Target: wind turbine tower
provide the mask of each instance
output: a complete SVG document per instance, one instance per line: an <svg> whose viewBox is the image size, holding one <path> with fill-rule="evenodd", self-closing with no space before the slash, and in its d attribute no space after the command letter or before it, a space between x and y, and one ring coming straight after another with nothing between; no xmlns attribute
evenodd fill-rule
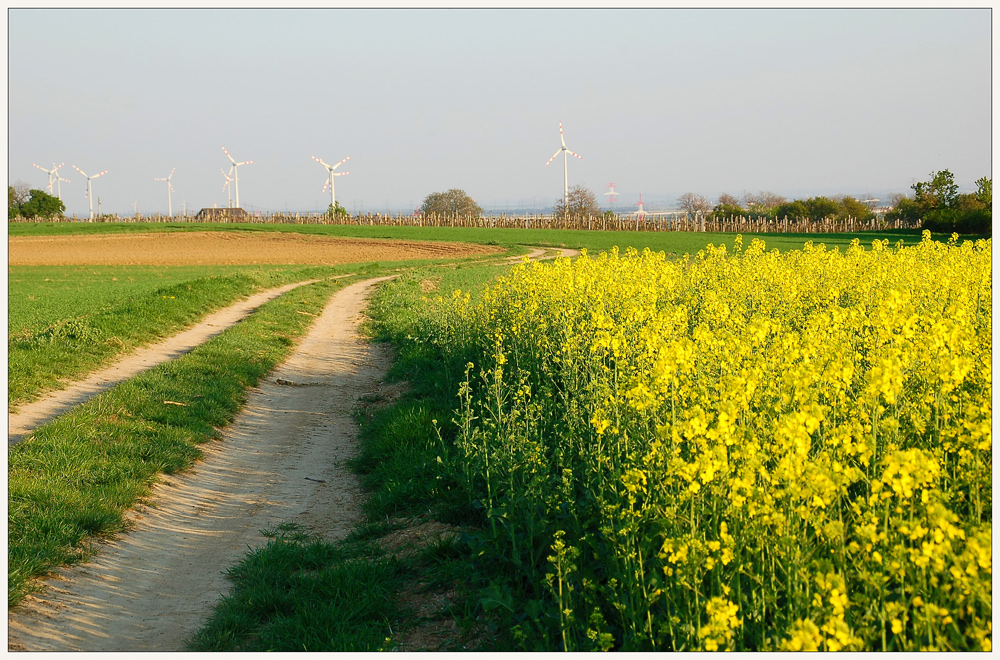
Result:
<svg viewBox="0 0 1000 660"><path fill-rule="evenodd" d="M546 164L547 167L561 152L564 157L564 209L568 209L568 155L572 155L582 160L582 156L578 155L567 148L565 143L562 124L560 121L559 125L560 133L561 147L549 160Z"/></svg>
<svg viewBox="0 0 1000 660"><path fill-rule="evenodd" d="M335 169L350 159L350 155L333 166L329 165L322 160L314 156L310 156L315 160L325 167L329 173L328 180L324 186L323 191L326 191L327 186L329 186L331 197L331 207L336 208L334 189L334 177L349 174L349 172L334 172Z"/></svg>
<svg viewBox="0 0 1000 660"><path fill-rule="evenodd" d="M75 165L72 166L87 179L87 189L85 196L89 198L90 214L90 219L93 220L94 214L93 210L92 179L97 178L109 172L107 170L94 175L88 175Z"/></svg>
<svg viewBox="0 0 1000 660"><path fill-rule="evenodd" d="M63 178L56 172L55 177L57 188L57 195L59 200L61 201L61 182L70 182L70 180ZM56 170L60 169L57 166ZM62 168L62 165L58 166Z"/></svg>
<svg viewBox="0 0 1000 660"><path fill-rule="evenodd" d="M226 192L232 180L232 167L229 174L220 168L221 173L222 173L226 180L226 182L221 189ZM228 198L229 202L229 208L232 208L232 193L230 189Z"/></svg>
<svg viewBox="0 0 1000 660"><path fill-rule="evenodd" d="M153 180L160 181L166 181L168 190L168 216L172 218L172 208L171 193L175 191L172 187L170 180L176 168L172 168L171 173L165 178L156 178Z"/></svg>
<svg viewBox="0 0 1000 660"><path fill-rule="evenodd" d="M233 179L236 208L240 208L238 188L238 166L243 165L251 164L255 161L248 161L238 162L230 156L223 145L222 149L232 163Z"/></svg>
<svg viewBox="0 0 1000 660"><path fill-rule="evenodd" d="M58 181L69 181L61 178L58 174L58 169L65 165L65 162L57 166L53 163L53 170L48 170L38 165L33 163L34 166L48 174L48 181L47 188L50 195L53 191L53 181L56 181L58 185ZM58 186L59 193L59 198L61 201L61 186Z"/></svg>

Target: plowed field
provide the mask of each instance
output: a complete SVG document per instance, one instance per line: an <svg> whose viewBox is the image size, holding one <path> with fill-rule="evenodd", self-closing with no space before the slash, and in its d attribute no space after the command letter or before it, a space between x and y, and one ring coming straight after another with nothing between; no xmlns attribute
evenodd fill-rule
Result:
<svg viewBox="0 0 1000 660"><path fill-rule="evenodd" d="M316 236L284 232L263 232L259 233L198 231L190 232L118 235L30 236L10 237L8 243L9 265L225 265L243 264L280 265L290 264L331 265L360 262L458 258L491 255L504 251L500 247L457 243L343 238Z"/></svg>

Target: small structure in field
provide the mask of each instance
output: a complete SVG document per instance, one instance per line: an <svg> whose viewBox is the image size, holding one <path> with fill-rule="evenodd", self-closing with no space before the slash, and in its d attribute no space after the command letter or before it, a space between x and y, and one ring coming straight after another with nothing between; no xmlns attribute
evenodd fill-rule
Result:
<svg viewBox="0 0 1000 660"><path fill-rule="evenodd" d="M240 208L214 208L204 208L199 211L195 217L198 220L248 220L251 214Z"/></svg>

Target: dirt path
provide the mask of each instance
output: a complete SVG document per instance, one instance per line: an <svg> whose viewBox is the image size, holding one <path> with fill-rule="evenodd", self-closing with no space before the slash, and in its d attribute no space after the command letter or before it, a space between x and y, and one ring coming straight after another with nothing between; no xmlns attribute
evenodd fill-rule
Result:
<svg viewBox="0 0 1000 660"><path fill-rule="evenodd" d="M265 542L259 531L290 520L330 539L344 536L360 519L362 492L357 478L343 463L355 453L356 426L351 412L358 396L377 391L390 359L381 349L359 340L356 329L368 292L382 278L352 284L336 294L293 355L251 395L246 406L219 442L204 445L206 458L186 473L169 477L155 487L150 506L133 512L134 529L101 547L92 562L60 571L43 594L27 597L8 617L9 650L44 651L183 651L185 641L205 622L218 598L230 589L222 571L243 558L248 546L255 547Z"/></svg>
<svg viewBox="0 0 1000 660"><path fill-rule="evenodd" d="M261 292L211 314L194 326L156 344L140 348L111 366L95 372L63 389L47 393L34 402L20 406L17 413L8 415L9 446L15 444L34 429L117 384L167 360L174 359L189 351L243 319L261 305L293 289L317 280L308 280L279 287Z"/></svg>

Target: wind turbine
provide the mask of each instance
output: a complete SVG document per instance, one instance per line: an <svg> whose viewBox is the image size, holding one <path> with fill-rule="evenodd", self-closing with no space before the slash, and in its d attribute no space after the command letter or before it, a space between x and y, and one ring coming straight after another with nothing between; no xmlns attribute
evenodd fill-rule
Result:
<svg viewBox="0 0 1000 660"><path fill-rule="evenodd" d="M58 169L65 165L65 162L57 166L53 163L53 170L48 170L38 165L33 163L34 166L44 172L48 174L48 183L47 188L50 194L53 192L52 185L54 180L60 179L57 173Z"/></svg>
<svg viewBox="0 0 1000 660"><path fill-rule="evenodd" d="M232 175L233 169L232 167L229 174L220 168L220 170L225 178L227 182L223 185L222 190L226 191L228 187L232 180ZM232 208L232 192L230 189L229 194L229 208Z"/></svg>
<svg viewBox="0 0 1000 660"><path fill-rule="evenodd" d="M334 177L349 174L349 172L343 172L335 173L334 170L346 161L350 159L350 155L333 166L329 165L322 160L314 156L310 156L315 160L325 167L327 170L329 175L328 180L325 184L323 190L325 192L328 185L331 193L331 207L335 208L336 205L334 191Z"/></svg>
<svg viewBox="0 0 1000 660"><path fill-rule="evenodd" d="M56 185L57 183L58 198L61 202L61 182L65 181L66 182L70 182L70 180L62 178L57 172L55 175ZM57 166L56 170L60 169ZM62 165L58 166L62 168Z"/></svg>
<svg viewBox="0 0 1000 660"><path fill-rule="evenodd" d="M89 198L90 212L90 219L93 220L93 206L92 185L91 183L92 179L97 178L109 172L107 170L94 175L88 175L75 165L72 166L87 179L87 190L84 195Z"/></svg>
<svg viewBox="0 0 1000 660"><path fill-rule="evenodd" d="M171 173L165 178L156 178L153 180L160 181L166 181L168 190L168 216L172 218L172 212L171 193L175 191L172 187L170 180L176 168L172 168Z"/></svg>
<svg viewBox="0 0 1000 660"><path fill-rule="evenodd" d="M561 147L549 160L546 164L547 167L561 152L564 157L564 209L568 209L568 153L578 158L582 159L582 157L567 148L564 139L562 123L559 123L560 133Z"/></svg>
<svg viewBox="0 0 1000 660"><path fill-rule="evenodd" d="M230 156L223 145L222 149L232 163L233 179L235 195L236 208L240 208L238 189L238 166L247 164L251 164L255 161L249 161L237 162Z"/></svg>

